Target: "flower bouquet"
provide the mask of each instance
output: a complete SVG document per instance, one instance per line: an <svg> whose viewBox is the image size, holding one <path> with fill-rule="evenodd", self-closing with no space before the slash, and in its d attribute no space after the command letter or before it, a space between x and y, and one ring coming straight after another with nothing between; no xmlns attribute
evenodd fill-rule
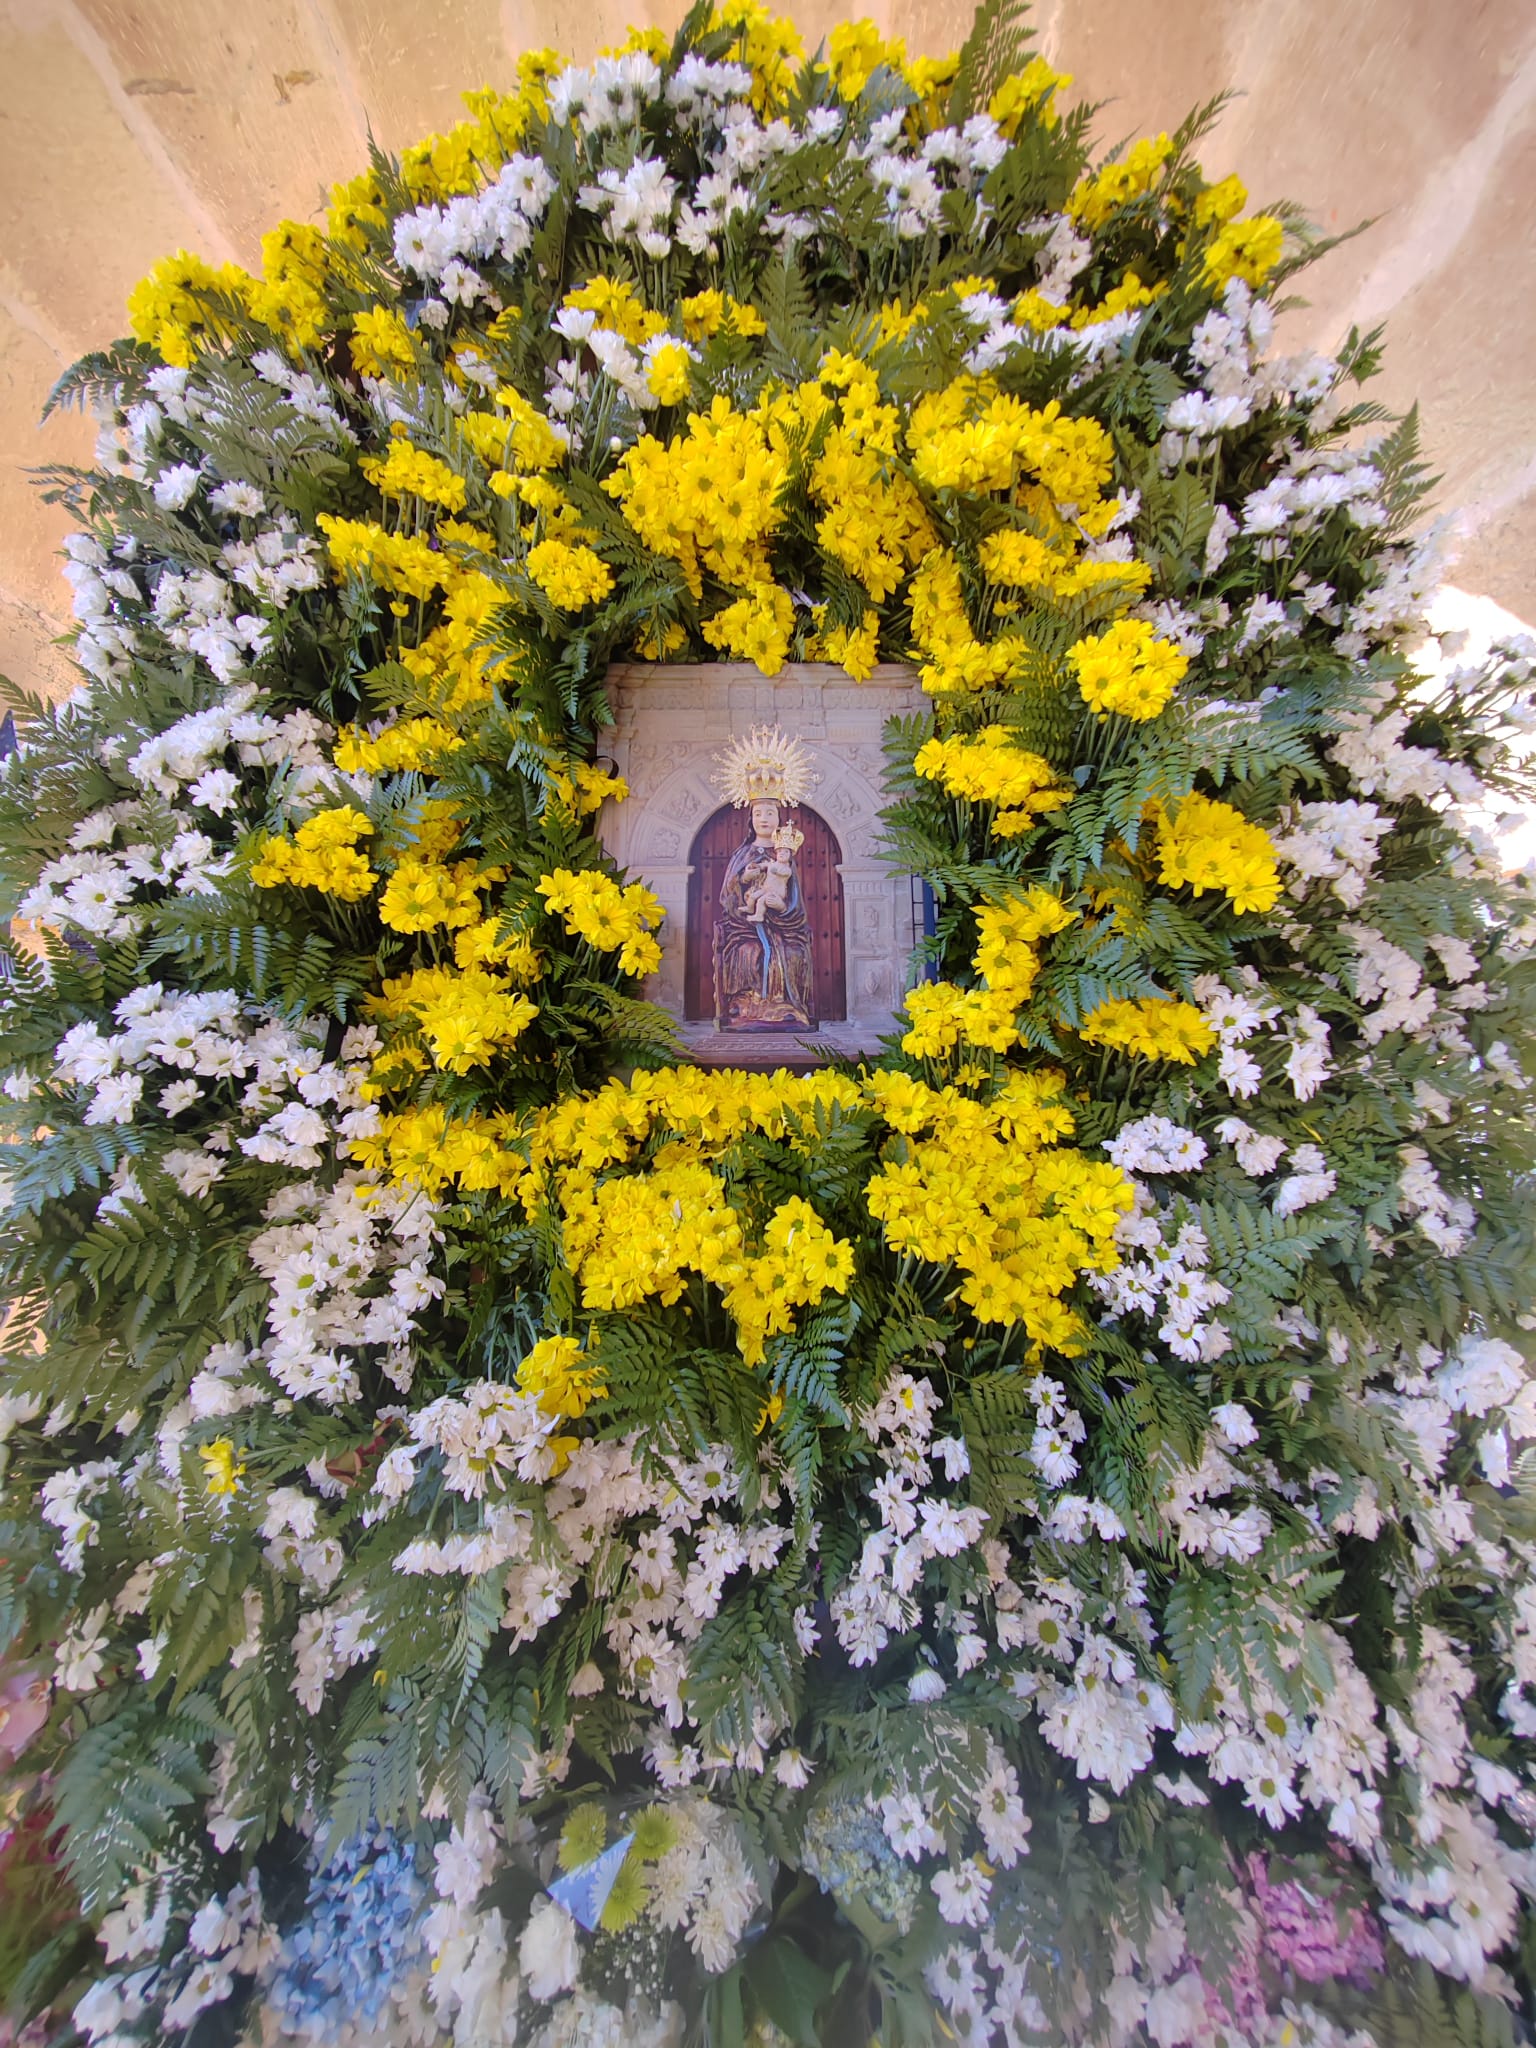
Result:
<svg viewBox="0 0 1536 2048"><path fill-rule="evenodd" d="M51 2004L90 2042L1054 2044L1262 2048L1513 2042L1530 2020L1536 1525L1531 1518L1529 885L1502 870L1492 826L1524 793L1532 649L1459 669L1415 655L1433 564L1411 531L1425 481L1414 430L1364 397L1379 342L1354 333L1336 359L1271 352L1277 293L1326 243L1198 166L1205 115L1104 157L1009 0L988 0L956 57L920 60L856 23L813 52L754 0L700 0L672 39L649 29L584 68L538 52L453 128L335 188L326 224L276 227L255 275L176 254L133 292L132 339L84 360L57 390L103 420L98 466L48 480L69 508L81 689L56 708L14 691L22 743L0 776L6 1115L3 1637L47 1694L20 1798L100 1940L9 1986L20 2017ZM889 860L925 883L933 913L883 1054L794 1075L691 1067L647 988L662 907L605 857L593 820L627 792L603 761L609 659L912 668L928 708L887 728Z"/></svg>

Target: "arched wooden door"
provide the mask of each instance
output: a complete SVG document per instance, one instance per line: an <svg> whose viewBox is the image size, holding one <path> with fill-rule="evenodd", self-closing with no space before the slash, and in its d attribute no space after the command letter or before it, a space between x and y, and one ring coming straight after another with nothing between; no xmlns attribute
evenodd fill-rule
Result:
<svg viewBox="0 0 1536 2048"><path fill-rule="evenodd" d="M832 828L813 810L803 804L783 813L806 837L795 858L811 933L820 1023L842 1021L847 1015L843 889L840 872L841 848ZM695 836L691 848L685 959L684 1020L699 1021L713 1017L713 935L723 881L732 855L751 832L749 812L726 805L710 816Z"/></svg>

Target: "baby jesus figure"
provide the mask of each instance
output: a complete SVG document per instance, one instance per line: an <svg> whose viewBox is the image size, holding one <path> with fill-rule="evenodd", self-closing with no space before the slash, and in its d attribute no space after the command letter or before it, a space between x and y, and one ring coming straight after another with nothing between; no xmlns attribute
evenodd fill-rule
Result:
<svg viewBox="0 0 1536 2048"><path fill-rule="evenodd" d="M793 857L804 842L804 834L791 824L785 822L772 835L773 857L766 865L761 882L743 896L743 908L751 921L761 924L769 911L781 913L787 911L789 885L794 876Z"/></svg>

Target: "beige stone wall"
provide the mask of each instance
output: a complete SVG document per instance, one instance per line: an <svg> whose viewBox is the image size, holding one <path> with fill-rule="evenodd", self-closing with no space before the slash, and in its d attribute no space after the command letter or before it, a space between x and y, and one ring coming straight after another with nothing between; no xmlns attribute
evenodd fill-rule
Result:
<svg viewBox="0 0 1536 2048"><path fill-rule="evenodd" d="M25 479L29 466L89 459L91 432L77 417L37 428L43 395L68 361L122 330L125 292L158 255L181 246L253 262L261 229L283 215L313 216L329 182L357 168L368 128L390 149L454 120L461 88L505 80L520 49L552 43L579 58L620 37L631 19L674 25L683 0L0 0L0 670L32 683L56 683L68 600L53 559L65 524ZM1174 125L1193 103L1229 86L1238 91L1204 152L1212 173L1241 170L1257 201L1294 197L1330 232L1374 215L1374 224L1304 279L1310 303L1289 315L1287 341L1329 346L1354 322L1390 321L1391 350L1380 393L1392 404L1422 397L1427 443L1464 536L1456 581L1529 618L1536 617L1536 351L1529 330L1536 280L1536 13L1532 0L1037 0L1039 47L1099 102L1103 140ZM916 51L941 52L963 38L969 11L950 0L868 0L874 19ZM809 42L851 8L807 0L797 14Z"/></svg>

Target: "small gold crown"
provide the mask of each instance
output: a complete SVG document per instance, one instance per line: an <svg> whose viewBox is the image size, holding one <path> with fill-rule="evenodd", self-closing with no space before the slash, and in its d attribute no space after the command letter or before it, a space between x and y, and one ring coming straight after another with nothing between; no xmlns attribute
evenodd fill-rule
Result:
<svg viewBox="0 0 1536 2048"><path fill-rule="evenodd" d="M803 802L821 778L812 767L812 757L798 739L786 736L777 727L757 726L744 738L734 738L728 747L714 757L720 765L715 784L734 807L745 807L757 801L777 801L791 806Z"/></svg>

